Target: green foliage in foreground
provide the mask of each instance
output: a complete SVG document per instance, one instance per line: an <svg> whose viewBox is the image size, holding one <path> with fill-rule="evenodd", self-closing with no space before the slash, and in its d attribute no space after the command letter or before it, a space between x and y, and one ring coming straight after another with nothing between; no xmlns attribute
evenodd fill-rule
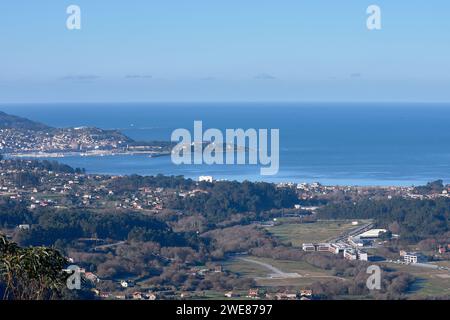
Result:
<svg viewBox="0 0 450 320"><path fill-rule="evenodd" d="M50 299L54 294L65 286L67 275L63 270L67 263L66 259L56 250L44 247L38 247L22 248L13 243L8 241L4 236L0 234L0 291L2 299L21 300L35 300Z"/></svg>

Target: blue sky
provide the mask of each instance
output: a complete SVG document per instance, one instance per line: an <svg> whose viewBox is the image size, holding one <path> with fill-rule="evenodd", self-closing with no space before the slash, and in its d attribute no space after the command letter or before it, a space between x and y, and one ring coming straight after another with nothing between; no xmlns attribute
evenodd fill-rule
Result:
<svg viewBox="0 0 450 320"><path fill-rule="evenodd" d="M450 2L446 0L423 1L351 0L334 1L326 0L158 0L111 1L99 0L42 0L38 1L2 0L0 6L0 103L21 102L227 101L450 101ZM366 27L366 8L372 4L380 5L382 12L382 31L369 31ZM82 29L73 32L66 29L66 7L74 3L81 7Z"/></svg>

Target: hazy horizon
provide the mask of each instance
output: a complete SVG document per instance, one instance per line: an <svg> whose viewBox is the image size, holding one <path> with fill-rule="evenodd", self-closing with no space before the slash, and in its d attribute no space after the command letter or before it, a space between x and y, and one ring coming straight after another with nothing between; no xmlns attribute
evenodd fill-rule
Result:
<svg viewBox="0 0 450 320"><path fill-rule="evenodd" d="M110 105L118 105L129 104L147 106L149 107L161 105L172 105L177 106L184 105L188 106L194 104L205 105L209 104L222 105L236 105L245 104L250 106L253 105L259 107L270 107L271 104L279 104L296 107L307 107L313 105L344 106L361 105L382 107L395 105L408 107L413 106L450 106L450 101L324 101L285 101L277 100L255 101L206 101L193 101L176 101L161 101L75 101L29 102L0 102L0 112L2 107L15 106L19 106L44 105L48 106L63 105L95 105L99 106Z"/></svg>
<svg viewBox="0 0 450 320"><path fill-rule="evenodd" d="M391 102L450 102L450 41L445 41L450 30L450 21L447 16L450 6L447 1L437 0L433 4L410 2L406 4L384 0L370 1L351 0L333 3L324 0L312 1L229 1L220 3L203 0L186 2L134 1L132 6L123 1L66 1L48 0L30 3L21 0L0 3L0 36L3 40L0 55L0 103L10 103L183 102ZM77 4L81 10L81 30L67 30L67 6ZM367 30L367 6L377 4L381 10L381 30Z"/></svg>

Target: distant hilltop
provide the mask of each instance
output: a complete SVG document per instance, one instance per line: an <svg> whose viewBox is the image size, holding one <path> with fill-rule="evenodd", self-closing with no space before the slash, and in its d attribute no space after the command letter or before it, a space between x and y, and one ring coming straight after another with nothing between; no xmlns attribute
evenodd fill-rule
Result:
<svg viewBox="0 0 450 320"><path fill-rule="evenodd" d="M94 127L56 128L21 117L8 114L0 111L0 153L9 154L13 156L63 156L68 153L81 153L84 155L95 155L147 153L154 155L159 155L167 153L170 151L171 144L166 142L137 142L117 130L106 130Z"/></svg>
<svg viewBox="0 0 450 320"><path fill-rule="evenodd" d="M44 124L37 122L24 118L18 116L10 115L1 111L0 112L0 129L22 129L36 131L51 130L52 128Z"/></svg>

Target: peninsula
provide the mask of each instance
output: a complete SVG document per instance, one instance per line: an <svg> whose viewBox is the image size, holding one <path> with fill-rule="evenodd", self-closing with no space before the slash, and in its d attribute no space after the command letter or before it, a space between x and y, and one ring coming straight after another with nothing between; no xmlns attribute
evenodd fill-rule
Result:
<svg viewBox="0 0 450 320"><path fill-rule="evenodd" d="M141 142L136 141L116 130L108 130L92 127L82 127L56 128L24 118L4 113L0 111L0 153L15 157L63 157L69 155L94 156L146 154L150 156L158 156L169 155L173 144L170 142L159 141Z"/></svg>

